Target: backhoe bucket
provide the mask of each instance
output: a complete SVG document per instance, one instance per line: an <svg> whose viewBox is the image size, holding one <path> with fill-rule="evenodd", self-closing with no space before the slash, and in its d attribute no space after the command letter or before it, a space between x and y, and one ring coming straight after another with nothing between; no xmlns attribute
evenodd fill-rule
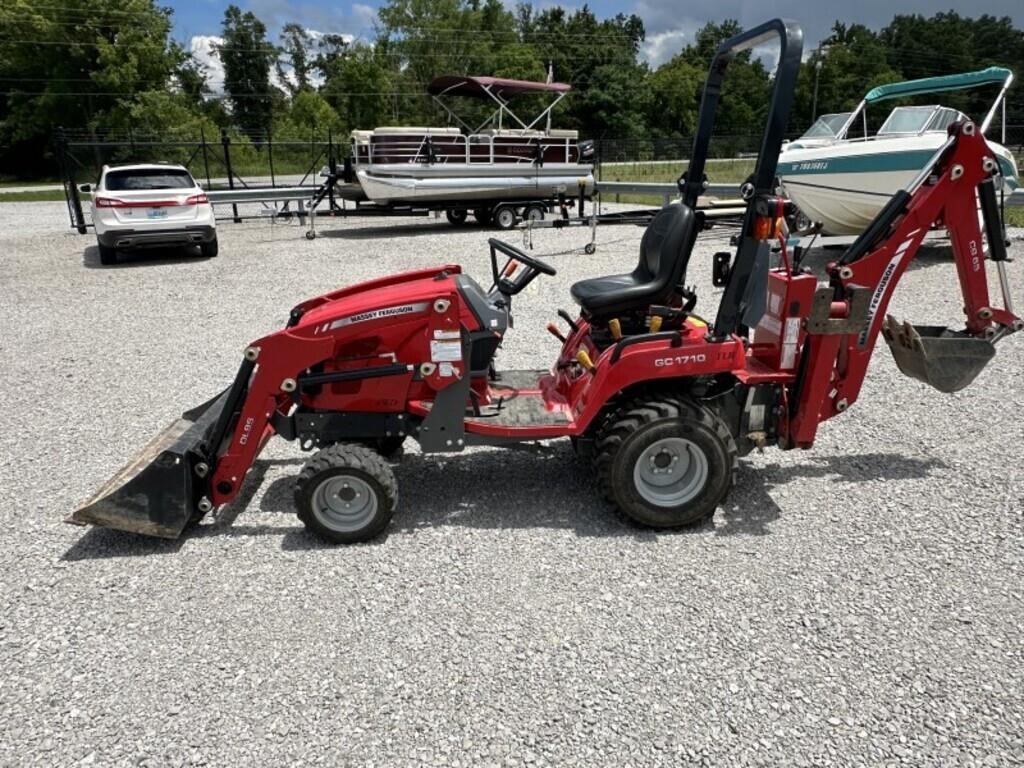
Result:
<svg viewBox="0 0 1024 768"><path fill-rule="evenodd" d="M987 340L943 327L927 326L915 326L907 322L899 323L891 316L887 316L882 328L883 335L899 368L905 375L928 384L942 392L951 393L965 388L971 383L995 354L995 346Z"/></svg>
<svg viewBox="0 0 1024 768"><path fill-rule="evenodd" d="M227 396L226 391L201 406L185 413L150 442L135 458L108 481L87 504L70 515L67 522L79 525L92 524L145 535L173 539L178 538L192 518L199 516L199 500L207 494L209 468L196 467L204 462L208 436L224 407Z"/></svg>

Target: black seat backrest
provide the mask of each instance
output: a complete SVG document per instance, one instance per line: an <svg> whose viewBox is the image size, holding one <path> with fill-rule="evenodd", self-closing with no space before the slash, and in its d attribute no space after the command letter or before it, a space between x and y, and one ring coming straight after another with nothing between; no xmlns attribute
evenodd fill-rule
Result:
<svg viewBox="0 0 1024 768"><path fill-rule="evenodd" d="M697 233L696 218L693 210L678 201L664 206L650 223L641 240L639 263L633 275L638 281L649 285L649 290L657 296L651 303L666 300L675 288L682 284Z"/></svg>

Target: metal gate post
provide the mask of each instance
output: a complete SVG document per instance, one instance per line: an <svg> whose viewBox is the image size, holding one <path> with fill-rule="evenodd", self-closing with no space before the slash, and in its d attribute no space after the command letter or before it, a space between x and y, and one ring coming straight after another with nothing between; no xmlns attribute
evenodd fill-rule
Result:
<svg viewBox="0 0 1024 768"><path fill-rule="evenodd" d="M234 177L230 157L230 139L226 131L228 130L221 128L221 140L224 156L224 161L227 177L229 189L234 189ZM234 220L235 223L242 223L238 213L237 204L233 203L232 205Z"/></svg>
<svg viewBox="0 0 1024 768"><path fill-rule="evenodd" d="M211 190L212 188L207 150L207 145L205 137L205 132L202 126L200 126L201 138L201 144L203 159L205 174L207 182L207 191Z"/></svg>
<svg viewBox="0 0 1024 768"><path fill-rule="evenodd" d="M55 146L59 170L64 188L71 226L80 234L84 235L87 231L78 188L75 182L68 156L68 142L65 130L58 126L55 137Z"/></svg>

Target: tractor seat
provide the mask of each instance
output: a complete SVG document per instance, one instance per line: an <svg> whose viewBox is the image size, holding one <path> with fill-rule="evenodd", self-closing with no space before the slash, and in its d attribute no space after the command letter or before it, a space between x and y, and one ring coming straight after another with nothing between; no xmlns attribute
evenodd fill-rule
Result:
<svg viewBox="0 0 1024 768"><path fill-rule="evenodd" d="M663 207L649 224L641 240L639 264L631 273L586 279L572 284L571 295L588 317L608 317L636 310L646 310L650 305L665 304L683 281L698 229L696 217L692 209L677 201Z"/></svg>

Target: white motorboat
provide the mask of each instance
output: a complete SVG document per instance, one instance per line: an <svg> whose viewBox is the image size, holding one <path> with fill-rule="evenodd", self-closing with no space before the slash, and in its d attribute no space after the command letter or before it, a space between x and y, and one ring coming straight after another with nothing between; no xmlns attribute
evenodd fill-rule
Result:
<svg viewBox="0 0 1024 768"><path fill-rule="evenodd" d="M445 127L381 127L351 132L353 170L365 196L374 203L431 204L453 202L484 211L500 202L553 199L561 195L571 198L582 193L589 196L595 188L590 144L579 145L577 131L551 129L551 111L572 88L564 83L522 81L490 77L442 76L432 81L427 89L456 125ZM465 122L449 107L448 98L457 96L490 100L497 106L482 124L474 127ZM554 97L532 120L521 119L509 106L512 98L526 94L547 94Z"/></svg>
<svg viewBox="0 0 1024 768"><path fill-rule="evenodd" d="M993 85L1000 85L998 96L980 125L982 132L987 132L998 110L1003 109L1003 143L1005 139L1005 95L1013 79L1012 71L1002 68L992 67L981 71L882 85L869 91L854 112L822 115L803 136L786 146L779 160L778 173L786 194L798 207L809 222L820 224L821 232L831 235L860 234L875 217L891 196L912 181L946 140L948 126L966 117L957 110L939 105L895 107L874 136L867 135L867 106L886 100ZM998 161L1004 190L1011 193L1019 184L1017 167L1011 151L989 139ZM859 122L863 129L863 136L851 137Z"/></svg>

